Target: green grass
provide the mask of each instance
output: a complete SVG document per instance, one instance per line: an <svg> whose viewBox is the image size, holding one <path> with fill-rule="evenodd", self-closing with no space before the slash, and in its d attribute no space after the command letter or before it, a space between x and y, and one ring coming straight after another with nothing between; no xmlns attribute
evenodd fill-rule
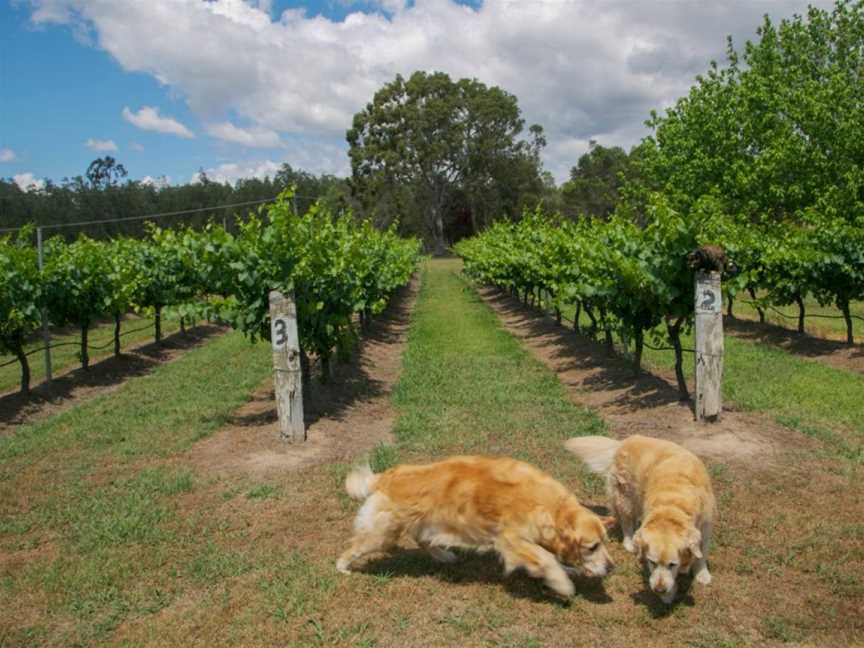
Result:
<svg viewBox="0 0 864 648"><path fill-rule="evenodd" d="M428 264L409 339L409 346L404 358L404 371L395 392L395 403L400 413L395 432L400 452L406 458L433 457L446 453L495 453L511 455L531 461L543 460L558 465L562 440L572 436L604 433L604 424L595 414L570 402L556 376L526 352L515 338L502 329L495 314L481 302L474 289L459 276L457 263L451 261Z"/></svg>
<svg viewBox="0 0 864 648"><path fill-rule="evenodd" d="M80 332L65 330L60 334L52 334L51 344L72 344L51 349L52 369L55 373L80 367ZM135 331L121 338L121 348L126 349L153 341L154 329L153 318L130 316L123 322L121 331ZM90 349L90 364L113 355L113 343L114 325L113 321L104 321L93 326L89 332L88 345L92 347L105 346L105 349ZM17 390L20 385L20 365L17 361L0 368L0 393ZM35 386L45 379L44 353L38 352L28 356L31 373L31 386ZM179 330L179 318L162 315L162 336L170 335ZM30 351L43 348L39 338L26 345L26 350ZM14 356L0 354L0 364L15 360Z"/></svg>
<svg viewBox="0 0 864 648"><path fill-rule="evenodd" d="M0 551L44 551L54 559L31 561L21 569L3 573L3 593L10 598L36 597L44 607L39 627L30 628L17 639L58 621L69 626L53 640L68 644L98 642L131 615L152 613L170 603L175 595L170 571L177 568L165 557L180 550L193 574L215 572L220 563L219 556L198 546L196 529L187 526L178 511L178 499L195 493L201 479L186 467L162 463L157 460L180 453L221 426L269 372L267 345L252 346L239 335L231 332L171 363L61 414L21 428L0 442ZM15 643L14 636L2 632L0 642Z"/></svg>

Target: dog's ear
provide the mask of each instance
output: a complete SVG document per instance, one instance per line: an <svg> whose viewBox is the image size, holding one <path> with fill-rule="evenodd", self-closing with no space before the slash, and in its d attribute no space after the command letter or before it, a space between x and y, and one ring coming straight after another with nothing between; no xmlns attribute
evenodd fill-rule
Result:
<svg viewBox="0 0 864 648"><path fill-rule="evenodd" d="M687 541L687 547L692 554L697 559L702 559L703 555L701 551L701 542L702 538L701 533L696 527L691 527L688 532Z"/></svg>
<svg viewBox="0 0 864 648"><path fill-rule="evenodd" d="M633 537L633 544L637 558L638 560L643 560L645 556L645 544L644 539L641 530L635 533Z"/></svg>

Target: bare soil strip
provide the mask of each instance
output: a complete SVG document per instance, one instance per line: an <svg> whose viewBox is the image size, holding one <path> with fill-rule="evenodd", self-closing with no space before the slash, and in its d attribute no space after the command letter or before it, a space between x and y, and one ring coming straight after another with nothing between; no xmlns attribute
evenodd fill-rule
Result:
<svg viewBox="0 0 864 648"><path fill-rule="evenodd" d="M299 446L280 441L272 379L267 379L254 393L251 401L237 411L228 425L209 438L197 444L190 452L190 462L211 472L260 476L302 466L326 462L337 462L356 457L379 443L391 440L391 432L396 415L390 403L390 393L399 376L411 313L419 291L419 280L415 280L396 295L387 310L378 317L364 336L350 362L336 367L334 376L326 385L315 379L310 387L304 387L304 411L307 428L307 441Z"/></svg>

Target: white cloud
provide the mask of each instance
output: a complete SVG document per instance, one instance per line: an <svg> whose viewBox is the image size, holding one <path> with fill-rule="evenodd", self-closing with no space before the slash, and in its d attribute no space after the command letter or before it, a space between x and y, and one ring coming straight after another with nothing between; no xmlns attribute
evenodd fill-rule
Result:
<svg viewBox="0 0 864 648"><path fill-rule="evenodd" d="M91 150L99 152L110 152L117 151L118 147L113 140L102 140L90 138L86 141L84 145Z"/></svg>
<svg viewBox="0 0 864 648"><path fill-rule="evenodd" d="M45 180L40 178L35 177L33 173L29 172L14 175L12 179L22 191L38 191L44 188L45 184Z"/></svg>
<svg viewBox="0 0 864 648"><path fill-rule="evenodd" d="M696 74L706 69L711 59L723 60L726 34L732 34L738 44L753 36L765 12L779 18L806 11L807 0L762 0L711 2L680 0L637 3L631 0L521 1L488 0L476 9L448 0L419 0L407 6L400 0L370 0L354 3L354 7L381 9L372 13L353 12L339 22L293 9L271 18L271 3L238 0L121 2L114 0L34 0L33 22L84 25L93 32L97 45L111 54L125 70L148 74L185 99L193 112L206 123L221 124L230 114L249 127L242 129L251 141L261 140L261 133L279 133L283 141L326 141L329 147L340 147L343 156L332 170L345 166L344 134L352 118L384 83L415 70L442 70L457 78L470 77L502 88L518 96L527 123L540 122L546 129L549 145L543 160L560 181L586 148L589 139L632 146L647 132L642 123L651 109L660 109L686 93ZM192 133L177 123L173 134ZM818 6L832 6L830 0L813 0Z"/></svg>
<svg viewBox="0 0 864 648"><path fill-rule="evenodd" d="M281 141L279 134L272 130L260 127L242 128L228 122L207 125L207 130L208 134L216 138L229 142L249 147L271 148L281 146Z"/></svg>
<svg viewBox="0 0 864 648"><path fill-rule="evenodd" d="M8 148L0 148L0 162L8 162L12 161L16 159L16 154L12 149Z"/></svg>
<svg viewBox="0 0 864 648"><path fill-rule="evenodd" d="M143 145L137 142L132 141L134 142L130 142L129 147L132 150L137 152L141 152L145 150Z"/></svg>
<svg viewBox="0 0 864 648"><path fill-rule="evenodd" d="M161 189L171 185L171 177L165 175L154 177L147 175L140 180L141 184L150 185L154 186L158 189Z"/></svg>
<svg viewBox="0 0 864 648"><path fill-rule="evenodd" d="M246 178L256 178L273 177L278 171L281 166L281 164L268 160L246 163L225 163L213 168L209 168L204 170L209 180L217 182L233 184L238 180ZM192 175L192 182L198 182L201 174L197 172Z"/></svg>
<svg viewBox="0 0 864 648"><path fill-rule="evenodd" d="M132 111L127 107L123 107L122 114L123 118L134 126L143 130L154 131L177 136L181 138L188 139L194 138L194 134L184 125L172 117L160 115L158 108L147 106L142 106L137 113Z"/></svg>

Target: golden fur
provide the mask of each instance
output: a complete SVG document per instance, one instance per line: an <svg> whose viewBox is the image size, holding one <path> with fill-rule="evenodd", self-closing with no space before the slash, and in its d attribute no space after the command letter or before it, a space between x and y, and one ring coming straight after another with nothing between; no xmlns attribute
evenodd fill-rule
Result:
<svg viewBox="0 0 864 648"><path fill-rule="evenodd" d="M567 573L574 565L590 576L604 576L614 567L605 546L607 538L605 525L615 523L611 518L602 518L580 504L576 497L550 476L527 463L507 458L459 456L426 465L400 465L376 476L368 466L355 469L346 478L346 489L351 496L365 501L356 518L351 546L337 561L337 570L347 574L358 560L371 553L393 549L403 535L411 538L437 561L452 562L456 557L447 549L453 547L499 552L507 574L520 567L563 596L572 596L575 588Z"/></svg>
<svg viewBox="0 0 864 648"><path fill-rule="evenodd" d="M568 440L565 445L572 452L584 460L591 471L606 476L612 510L620 523L625 549L636 554L648 566L650 586L666 604L673 602L677 590L676 578L679 573L693 572L697 582L707 585L712 580L707 565L707 552L715 510L715 501L709 476L702 461L683 447L668 441L636 435L621 441L600 437L581 437Z"/></svg>

